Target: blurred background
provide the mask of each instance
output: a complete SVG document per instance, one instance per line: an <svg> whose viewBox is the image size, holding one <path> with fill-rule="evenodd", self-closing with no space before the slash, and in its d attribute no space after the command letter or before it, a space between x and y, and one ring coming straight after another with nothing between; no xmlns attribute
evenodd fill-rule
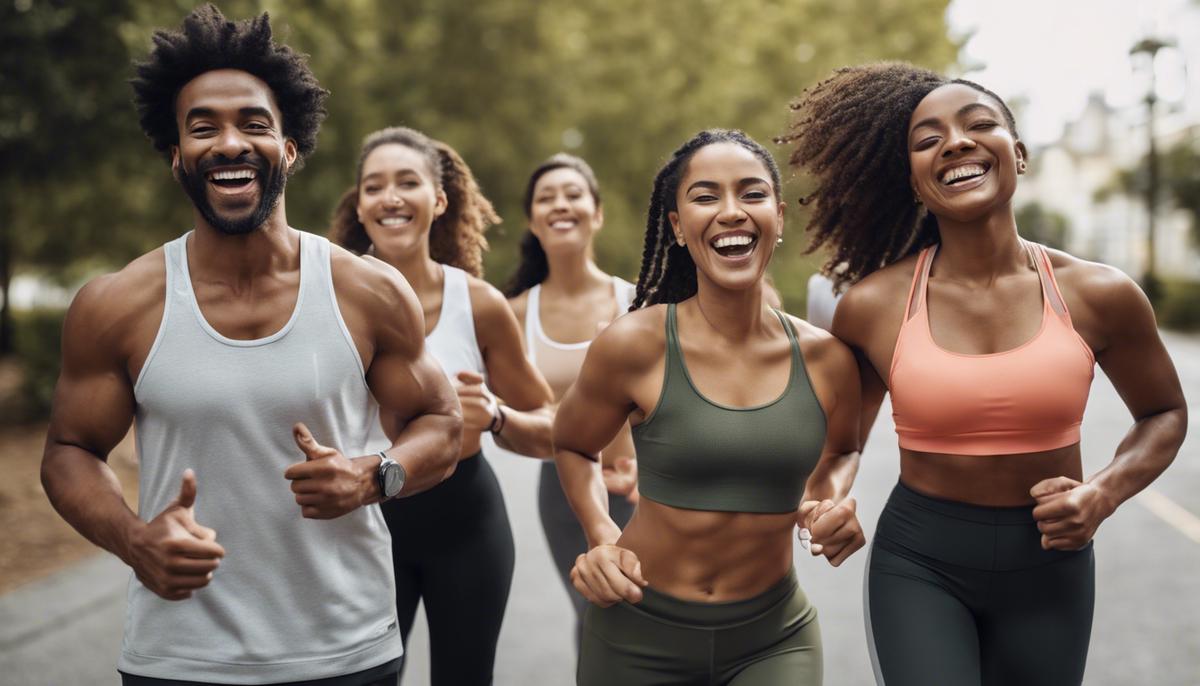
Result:
<svg viewBox="0 0 1200 686"><path fill-rule="evenodd" d="M645 207L654 173L676 146L702 127L741 127L786 161L787 151L768 144L788 123L788 102L838 65L895 58L978 81L1008 99L1033 158L1018 192L1018 224L1024 236L1124 269L1150 294L1193 405L1200 399L1200 290L1200 4L1194 0L1007 0L694 0L687 2L540 0L347 0L327 2L225 0L217 4L230 19L270 11L276 38L309 55L313 70L332 95L316 152L289 182L288 213L292 226L324 234L337 197L351 184L361 138L377 128L404 123L457 147L505 221L491 231L486 277L499 286L515 266L516 244L525 226L520 197L530 169L553 152L566 151L587 158L600 178L607 222L596 247L602 268L634 280L640 264ZM174 27L197 3L174 0L0 0L0 470L0 683L109 683L122 617L117 593L115 622L97 619L91 629L49 626L95 604L95 574L123 587L124 571L111 568L49 508L36 471L58 363L60 319L75 290L91 276L113 269L189 229L191 206L139 128L130 99L130 61L147 53L153 27ZM514 662L498 671L498 683L566 683L571 659L566 603L542 546L526 461L514 459L505 484L522 558L504 635L515 646L530 629L557 635L537 649L557 677L533 678ZM1200 477L1191 466L1176 466L1166 511L1129 536L1161 536L1180 575L1200 565ZM1200 684L1196 622L1186 618L1134 647L1136 670L1167 662L1169 670L1144 681L1090 668L1088 683ZM790 239L776 253L771 272L790 312L804 314L805 283L822 258L804 253L803 179L788 179ZM38 672L18 654L58 654L57 641L94 654L81 673L99 669L104 678L20 676ZM1165 593L1153 615L1200 615L1200 584L1193 582ZM136 467L128 440L111 460L136 503ZM862 630L855 627L842 672L831 672L827 683L867 683L852 675ZM1129 426L1118 401L1108 416L1088 410L1093 426ZM1098 441L1096 469L1110 457L1120 432ZM1181 639L1188 651L1164 657L1154 650ZM1195 440L1189 440L1179 462L1195 456ZM1127 583L1144 585L1136 568Z"/></svg>

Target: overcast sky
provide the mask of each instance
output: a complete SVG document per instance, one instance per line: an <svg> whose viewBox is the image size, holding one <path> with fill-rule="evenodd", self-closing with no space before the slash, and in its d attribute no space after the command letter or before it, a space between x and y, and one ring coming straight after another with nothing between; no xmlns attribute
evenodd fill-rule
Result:
<svg viewBox="0 0 1200 686"><path fill-rule="evenodd" d="M1136 63L1129 55L1130 47L1149 34L1175 42L1179 48L1160 51L1156 63L1159 97L1168 107L1185 108L1200 122L1200 1L1186 0L952 0L947 16L954 36L971 35L962 54L967 76L1007 98L1022 96L1026 99L1022 136L1033 145L1051 142L1058 137L1064 124L1078 116L1090 92L1101 91L1110 105L1120 108L1137 106L1148 87L1148 72L1143 61Z"/></svg>

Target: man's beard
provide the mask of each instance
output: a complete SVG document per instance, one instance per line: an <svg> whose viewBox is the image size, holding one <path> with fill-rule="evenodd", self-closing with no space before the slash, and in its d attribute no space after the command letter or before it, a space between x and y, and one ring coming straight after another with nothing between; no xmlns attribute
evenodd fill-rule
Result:
<svg viewBox="0 0 1200 686"><path fill-rule="evenodd" d="M206 221L224 235L245 235L261 227L273 212L286 184L286 178L282 166L273 168L260 156L248 153L232 159L220 155L200 162L194 174L189 174L183 165L179 166L178 177L182 187ZM214 166L247 165L255 169L255 182L260 186L260 201L249 215L239 219L232 219L220 216L214 209L207 196L208 173Z"/></svg>

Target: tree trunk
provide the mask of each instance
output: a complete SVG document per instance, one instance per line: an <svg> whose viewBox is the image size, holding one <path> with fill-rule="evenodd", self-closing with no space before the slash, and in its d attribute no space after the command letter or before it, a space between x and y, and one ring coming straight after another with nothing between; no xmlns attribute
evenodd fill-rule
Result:
<svg viewBox="0 0 1200 686"><path fill-rule="evenodd" d="M14 352L15 344L10 298L10 288L13 265L13 246L10 235L10 227L4 216L0 213L0 358Z"/></svg>

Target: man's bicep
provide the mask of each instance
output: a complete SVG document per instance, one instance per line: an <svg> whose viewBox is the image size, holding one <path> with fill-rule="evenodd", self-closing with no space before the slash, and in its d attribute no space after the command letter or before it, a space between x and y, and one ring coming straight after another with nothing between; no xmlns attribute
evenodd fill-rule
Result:
<svg viewBox="0 0 1200 686"><path fill-rule="evenodd" d="M109 340L97 340L90 332L97 329L90 320L96 315L88 301L73 304L64 322L62 364L60 375L56 384L48 435L48 444L55 443L78 446L103 458L126 434L133 420L135 405L133 389L125 364Z"/></svg>

